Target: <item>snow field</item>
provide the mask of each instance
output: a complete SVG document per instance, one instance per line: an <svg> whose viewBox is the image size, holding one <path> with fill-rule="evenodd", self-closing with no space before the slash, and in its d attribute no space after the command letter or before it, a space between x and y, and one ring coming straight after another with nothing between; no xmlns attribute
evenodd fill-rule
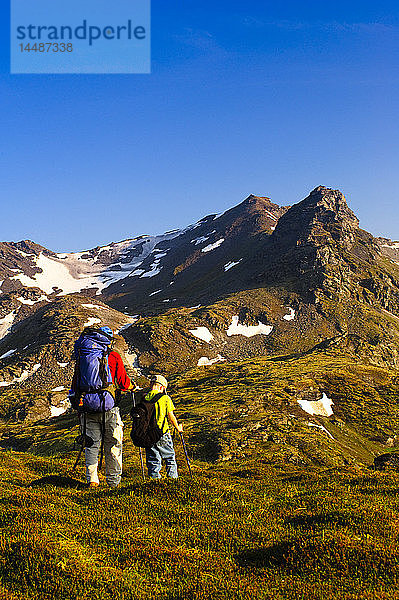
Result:
<svg viewBox="0 0 399 600"><path fill-rule="evenodd" d="M214 339L212 334L207 327L198 327L197 328L193 330L189 330L190 333L195 337L207 343L209 343Z"/></svg>
<svg viewBox="0 0 399 600"><path fill-rule="evenodd" d="M1 319L0 320L0 339L4 338L7 334L11 328L16 316L16 311L13 311Z"/></svg>
<svg viewBox="0 0 399 600"><path fill-rule="evenodd" d="M221 239L214 243L207 246L201 250L201 252L206 253L214 250L221 246L221 244L225 241L224 238L221 238Z"/></svg>
<svg viewBox="0 0 399 600"><path fill-rule="evenodd" d="M254 326L250 326L244 325L239 323L239 316L233 316L232 321L229 327L226 332L228 336L238 335L242 335L246 337L252 337L256 335L268 335L273 331L273 326L267 325L262 323L258 320L258 325Z"/></svg>
<svg viewBox="0 0 399 600"><path fill-rule="evenodd" d="M206 358L208 357L201 357L198 361L197 366L210 366L218 362L225 361L226 359L222 356L219 353L216 358L212 359Z"/></svg>
<svg viewBox="0 0 399 600"><path fill-rule="evenodd" d="M332 400L328 398L324 391L321 400L316 401L298 400L298 403L304 411L311 415L325 416L329 417L333 415L332 405L334 404Z"/></svg>

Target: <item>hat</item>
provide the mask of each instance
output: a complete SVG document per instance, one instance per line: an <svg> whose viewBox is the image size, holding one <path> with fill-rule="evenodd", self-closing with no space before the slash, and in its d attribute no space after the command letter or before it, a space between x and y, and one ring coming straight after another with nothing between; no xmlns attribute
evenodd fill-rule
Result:
<svg viewBox="0 0 399 600"><path fill-rule="evenodd" d="M154 375L150 377L150 382L154 384L155 383L156 383L162 386L166 389L168 385L168 382L164 376L160 375Z"/></svg>

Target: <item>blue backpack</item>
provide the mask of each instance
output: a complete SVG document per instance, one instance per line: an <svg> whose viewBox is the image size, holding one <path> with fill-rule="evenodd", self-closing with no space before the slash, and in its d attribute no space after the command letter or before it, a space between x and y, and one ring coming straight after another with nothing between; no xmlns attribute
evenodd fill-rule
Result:
<svg viewBox="0 0 399 600"><path fill-rule="evenodd" d="M70 399L73 407L80 412L105 412L115 407L115 389L108 363L108 358L112 337L108 335L102 330L90 327L86 328L75 343L74 348L76 363L72 389L73 395Z"/></svg>

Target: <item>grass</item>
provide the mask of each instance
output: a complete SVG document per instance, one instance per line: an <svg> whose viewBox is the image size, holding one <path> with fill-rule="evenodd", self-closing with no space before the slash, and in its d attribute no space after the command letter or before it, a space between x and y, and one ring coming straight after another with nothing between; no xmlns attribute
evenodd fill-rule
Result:
<svg viewBox="0 0 399 600"><path fill-rule="evenodd" d="M388 451L382 440L399 426L397 403L398 372L357 362L355 357L330 350L297 358L273 357L219 365L174 376L170 390L183 423L193 463L194 479L189 479L180 442L175 441L181 477L178 482L142 482L137 451L128 438L128 406L125 400L121 408L126 427L122 486L112 491L103 483L98 490L84 488L83 458L76 474L69 474L77 453L72 451L77 429L75 414L33 424L2 423L2 447L18 449L0 451L1 496L0 501L0 599L21 600L115 600L293 599L381 600L399 598L399 474L374 472L369 467L376 454ZM330 419L305 415L296 403L299 395L312 389L326 392L334 401L335 416ZM334 439L308 422L323 425Z"/></svg>
<svg viewBox="0 0 399 600"><path fill-rule="evenodd" d="M399 530L399 475L392 473L376 473L361 469L334 469L330 470L279 468L265 464L260 456L213 466L197 463L193 480L186 476L180 454L182 478L176 483L141 481L137 455L130 451L122 485L114 491L104 486L97 490L79 489L80 471L77 478L59 477L67 464L59 459L45 459L24 453L4 452L0 456L3 490L0 506L1 529L0 548L1 598L24 600L41 599L156 599L175 600L219 598L250 599L379 599L398 598L399 556L397 541Z"/></svg>
<svg viewBox="0 0 399 600"><path fill-rule="evenodd" d="M375 455L386 451L385 440L394 436L399 427L399 413L396 399L399 392L399 379L396 371L357 362L356 357L335 350L315 352L299 358L279 357L261 358L194 369L171 379L170 392L185 426L186 435L196 459L213 462L233 458L247 459L259 447L265 457L272 464L290 462L296 464L331 467L356 463L371 465ZM5 448L28 451L43 456L55 455L70 449L77 434L76 415L66 415L58 419L31 424L6 423L0 424L0 445ZM326 418L307 415L300 409L297 400L310 392L320 398L323 392L334 401L334 417ZM129 423L129 407L126 401L121 406L122 417ZM324 427L330 435L313 425Z"/></svg>

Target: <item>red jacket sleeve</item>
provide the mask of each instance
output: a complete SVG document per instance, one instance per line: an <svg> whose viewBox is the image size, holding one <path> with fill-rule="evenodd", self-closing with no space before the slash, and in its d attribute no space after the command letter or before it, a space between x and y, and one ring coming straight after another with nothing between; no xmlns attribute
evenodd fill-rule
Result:
<svg viewBox="0 0 399 600"><path fill-rule="evenodd" d="M112 378L114 383L122 390L128 390L132 386L131 381L127 374L120 355L117 352L113 351L109 355L108 362Z"/></svg>

